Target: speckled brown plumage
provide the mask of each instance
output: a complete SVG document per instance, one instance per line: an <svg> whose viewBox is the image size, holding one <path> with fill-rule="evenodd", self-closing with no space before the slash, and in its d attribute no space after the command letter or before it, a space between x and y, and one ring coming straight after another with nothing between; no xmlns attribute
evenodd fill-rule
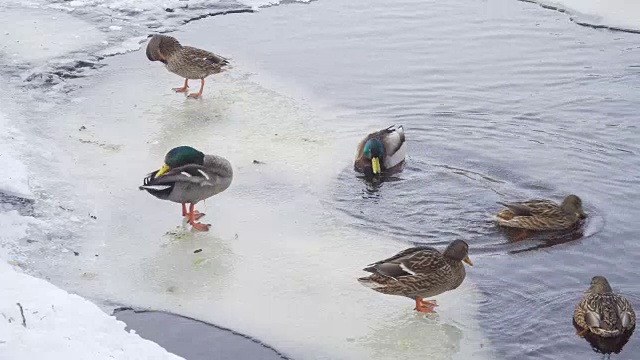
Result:
<svg viewBox="0 0 640 360"><path fill-rule="evenodd" d="M170 36L155 34L148 43L146 51L147 58L152 61L160 61L164 63L169 71L185 78L185 83L183 87L173 89L179 92L184 92L188 87L188 79L201 79L201 88L198 93L190 94L190 96L197 97L201 95L204 85L204 79L210 75L219 73L225 70L229 63L228 60L216 54L200 49L188 46L182 46L177 39Z"/></svg>
<svg viewBox="0 0 640 360"><path fill-rule="evenodd" d="M364 271L372 272L370 276L357 279L361 283L380 293L403 296L416 299L418 303L421 298L431 297L456 288L462 283L466 275L465 269L462 261L472 264L468 257L468 245L463 240L456 240L450 244L443 253L432 247L420 246L407 249L391 257L369 265Z"/></svg>
<svg viewBox="0 0 640 360"><path fill-rule="evenodd" d="M499 203L508 208L498 212L496 219L497 223L502 226L532 230L565 230L571 228L587 216L582 209L582 201L577 195L568 195L560 205L550 200L542 199L535 199L522 202L510 203Z"/></svg>
<svg viewBox="0 0 640 360"><path fill-rule="evenodd" d="M574 312L573 318L577 326L585 331L589 331L595 335L603 337L617 337L634 328L636 321L636 315L628 300L622 296L613 292L606 278L600 276L592 277L591 285L583 298L578 304Z"/></svg>

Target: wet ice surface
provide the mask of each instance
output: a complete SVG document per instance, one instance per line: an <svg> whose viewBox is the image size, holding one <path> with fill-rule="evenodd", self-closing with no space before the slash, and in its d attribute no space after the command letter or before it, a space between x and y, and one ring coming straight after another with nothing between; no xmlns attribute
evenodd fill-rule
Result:
<svg viewBox="0 0 640 360"><path fill-rule="evenodd" d="M48 177L42 182L49 196L64 197L72 214L78 217L77 239L63 239L63 246L80 254L50 252L47 257L30 263L56 283L93 299L169 311L198 318L255 336L295 359L384 359L401 354L406 358L450 358L455 351L463 358L480 350L481 339L474 317L479 299L471 282L466 282L457 292L440 296L439 316L430 320L414 312L412 300L376 294L355 282L363 265L392 254L410 245L343 228L333 209L323 204L338 175L351 161L353 138L336 137L333 128L322 125L327 116L298 98L269 89L270 78L254 75L239 64L233 71L208 80L203 100L193 101L169 90L179 79L165 71L160 65L147 62L142 52L111 59L108 71L90 80L71 104L33 113L33 121L60 149L44 167ZM198 206L212 225L211 233L192 233L181 225L179 205L160 201L137 189L145 174L159 166L167 149L184 143L228 158L234 166L234 181L228 190ZM188 43L189 32L180 35Z"/></svg>

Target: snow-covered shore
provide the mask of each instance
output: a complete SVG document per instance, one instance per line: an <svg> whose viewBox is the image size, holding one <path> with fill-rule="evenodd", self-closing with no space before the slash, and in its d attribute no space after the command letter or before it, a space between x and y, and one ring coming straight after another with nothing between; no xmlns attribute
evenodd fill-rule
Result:
<svg viewBox="0 0 640 360"><path fill-rule="evenodd" d="M125 331L125 324L108 315L91 302L77 295L70 294L45 281L22 273L3 261L0 261L0 282L2 286L0 297L0 351L2 359L90 359L94 360L121 359L177 360L182 358L168 352L155 343L141 338L135 333Z"/></svg>

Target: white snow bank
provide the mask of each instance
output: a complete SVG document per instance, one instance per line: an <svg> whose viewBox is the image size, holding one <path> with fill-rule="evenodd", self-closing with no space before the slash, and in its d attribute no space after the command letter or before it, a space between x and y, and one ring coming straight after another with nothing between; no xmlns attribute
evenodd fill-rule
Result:
<svg viewBox="0 0 640 360"><path fill-rule="evenodd" d="M24 359L90 359L94 360L109 359L170 359L174 360L182 358L168 352L155 343L141 338L136 334L125 331L125 324L106 314L94 304L79 296L68 293L43 280L17 272L4 262L0 262L0 283L2 287L0 294L0 351L3 359L19 360ZM20 308L18 304L22 306L24 318Z"/></svg>
<svg viewBox="0 0 640 360"><path fill-rule="evenodd" d="M542 0L537 2L543 5L547 5L566 10L573 15L577 17L574 20L584 24L609 27L622 30L635 30L640 31L640 2L627 0Z"/></svg>

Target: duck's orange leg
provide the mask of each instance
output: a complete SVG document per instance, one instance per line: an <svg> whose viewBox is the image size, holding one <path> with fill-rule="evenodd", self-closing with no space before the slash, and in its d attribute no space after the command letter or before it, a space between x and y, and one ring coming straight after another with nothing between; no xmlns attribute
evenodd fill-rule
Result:
<svg viewBox="0 0 640 360"><path fill-rule="evenodd" d="M192 203L190 204L189 219L189 224L194 228L197 230L202 231L208 231L211 225L210 224L206 224L198 223L196 217L196 212L194 208L196 206ZM203 214L198 213L201 217Z"/></svg>
<svg viewBox="0 0 640 360"><path fill-rule="evenodd" d="M204 87L204 79L201 79L201 85L200 90L196 93L192 93L188 95L188 97L195 98L199 98L202 94Z"/></svg>
<svg viewBox="0 0 640 360"><path fill-rule="evenodd" d="M415 298L416 302L416 306L415 310L419 312L431 313L435 313L434 308L434 307L438 306L435 300L425 300L418 296Z"/></svg>
<svg viewBox="0 0 640 360"><path fill-rule="evenodd" d="M188 218L189 220L191 216L191 212L187 212L186 205L184 202L182 205L182 216ZM194 216L195 220L198 220L207 214L203 213L202 213L196 210L194 210Z"/></svg>
<svg viewBox="0 0 640 360"><path fill-rule="evenodd" d="M174 88L171 90L175 90L173 91L181 93L183 92L186 92L188 88L188 79L185 79L183 87L178 88Z"/></svg>

